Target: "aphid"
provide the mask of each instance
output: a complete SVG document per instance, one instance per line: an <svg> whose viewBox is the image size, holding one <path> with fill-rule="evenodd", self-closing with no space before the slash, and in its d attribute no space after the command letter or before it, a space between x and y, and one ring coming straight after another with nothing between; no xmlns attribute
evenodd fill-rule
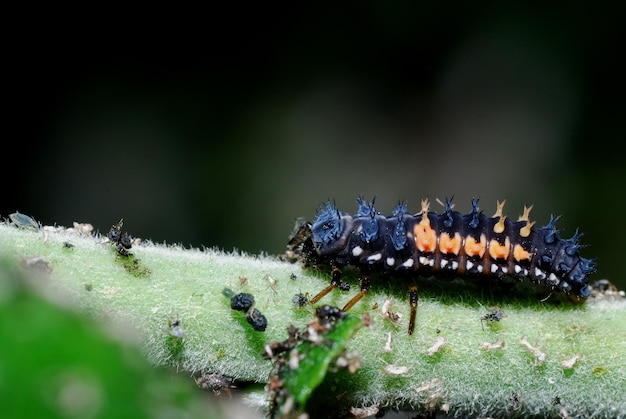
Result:
<svg viewBox="0 0 626 419"><path fill-rule="evenodd" d="M388 217L374 209L374 200L368 203L361 196L357 201L358 209L354 216L339 210L334 203L327 202L319 211L312 223L302 223L287 245L287 253L296 255L308 266L331 267L331 283L310 300L314 304L335 288L347 288L341 280L341 268L350 265L360 269L361 290L344 306L343 311L347 311L369 291L371 275L381 274L385 277L405 278L412 282L418 277L448 277L501 278L508 276L520 280L527 280L564 293L580 301L589 297L588 275L594 271L594 261L580 257L579 251L583 246L577 242L581 235L578 230L571 239L561 239L555 225L558 217L552 217L545 227L537 228L529 217L532 206L526 207L517 221L513 221L503 213L504 202L498 202L496 213L490 218L478 210L478 199L472 199L471 210L467 215L454 210L451 200L446 199L444 212L438 214L429 210L429 200L421 201L421 211L415 214L409 213L405 202L400 202ZM410 284L409 291L410 306L409 335L413 333L418 300L417 287Z"/></svg>
<svg viewBox="0 0 626 419"><path fill-rule="evenodd" d="M337 307L332 306L328 305L324 305L317 308L315 313L316 317L320 320L326 320L333 321L337 319L342 319L346 317L346 313L342 310Z"/></svg>
<svg viewBox="0 0 626 419"><path fill-rule="evenodd" d="M490 323L495 322L499 322L502 318L506 317L506 314L498 307L493 307L489 309L489 312L485 316L481 317L481 326L484 332L484 321L486 321Z"/></svg>
<svg viewBox="0 0 626 419"><path fill-rule="evenodd" d="M591 296L600 299L618 299L626 297L626 293L624 290L620 290L612 283L606 279L600 279L590 284Z"/></svg>
<svg viewBox="0 0 626 419"><path fill-rule="evenodd" d="M40 224L30 217L24 214L17 212L8 215L11 221L16 227L24 229L39 230Z"/></svg>
<svg viewBox="0 0 626 419"><path fill-rule="evenodd" d="M121 232L123 225L123 219L121 219L117 224L113 225L112 226L109 231L107 236L111 242L116 243L118 243L121 237Z"/></svg>
<svg viewBox="0 0 626 419"><path fill-rule="evenodd" d="M299 308L306 306L309 302L309 297L308 293L305 294L301 293L297 293L299 294L294 294L293 298L292 296L292 301L295 306Z"/></svg>
<svg viewBox="0 0 626 419"><path fill-rule="evenodd" d="M122 234L123 218L115 225L113 225L109 231L107 236L111 242L115 244L119 253L124 256L130 255L129 250L132 246L132 240L130 236L126 232Z"/></svg>
<svg viewBox="0 0 626 419"><path fill-rule="evenodd" d="M216 396L220 396L224 395L230 398L231 394L230 388L234 388L233 379L229 378L217 373L213 373L203 372L200 377L195 380L198 387L204 390L211 390Z"/></svg>
<svg viewBox="0 0 626 419"><path fill-rule="evenodd" d="M184 330L182 325L182 321L179 318L178 314L170 314L167 319L168 327L168 334L176 338L180 339L184 337Z"/></svg>

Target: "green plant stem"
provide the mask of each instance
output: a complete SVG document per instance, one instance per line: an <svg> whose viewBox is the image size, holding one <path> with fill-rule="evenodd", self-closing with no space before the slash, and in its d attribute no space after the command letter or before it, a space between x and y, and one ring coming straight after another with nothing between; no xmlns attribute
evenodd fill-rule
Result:
<svg viewBox="0 0 626 419"><path fill-rule="evenodd" d="M338 375L332 385L338 409L376 405L380 408L443 412L453 416L575 415L601 417L626 417L626 303L623 298L591 298L583 305L553 304L477 293L458 282L418 281L421 291L415 334L407 336L409 307L404 280L381 281L350 311L350 315L370 315L370 326L359 330L346 346L361 358L361 367L356 373ZM45 279L62 291L87 314L138 336L147 359L155 366L166 366L195 375L203 371L220 373L241 382L266 383L272 364L263 354L267 342L285 340L290 323L299 327L309 322L315 309L309 305L298 307L292 300L299 293L314 295L328 284L330 277L269 256L253 256L210 249L201 250L147 243L134 244L129 257L120 256L115 248L101 237L82 235L56 227L31 231L0 223L0 255L17 263L38 255L53 269ZM254 332L242 312L231 310L229 300L223 293L224 288L253 294L256 308L268 318L266 332ZM355 294L336 290L319 302L341 307ZM498 322L481 321L496 304L506 316ZM384 306L401 316L397 325L380 311ZM174 317L180 322L175 333L170 333ZM173 345L173 334L181 335L181 344Z"/></svg>

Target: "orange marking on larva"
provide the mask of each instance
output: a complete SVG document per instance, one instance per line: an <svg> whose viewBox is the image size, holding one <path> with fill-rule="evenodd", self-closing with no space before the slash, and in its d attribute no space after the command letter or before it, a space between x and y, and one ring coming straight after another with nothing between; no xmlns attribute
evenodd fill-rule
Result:
<svg viewBox="0 0 626 419"><path fill-rule="evenodd" d="M521 245L517 244L514 246L513 255L514 259L519 262L524 261L530 261L530 260L533 255L532 253L524 249Z"/></svg>
<svg viewBox="0 0 626 419"><path fill-rule="evenodd" d="M447 232L443 232L440 236L439 241L439 248L442 253L458 255L460 251L462 242L461 235L457 232L452 238Z"/></svg>
<svg viewBox="0 0 626 419"><path fill-rule="evenodd" d="M526 225L524 227L520 228L520 236L522 237L526 237L530 236L532 228L532 227L535 223L535 221L532 222L526 221Z"/></svg>
<svg viewBox="0 0 626 419"><path fill-rule="evenodd" d="M495 233L499 234L505 231L505 222L506 216L500 216L500 218L498 222L494 225L493 230Z"/></svg>
<svg viewBox="0 0 626 419"><path fill-rule="evenodd" d="M503 246L497 240L493 239L489 242L489 253L492 259L505 259L508 257L510 250L510 241L508 237L507 237Z"/></svg>
<svg viewBox="0 0 626 419"><path fill-rule="evenodd" d="M424 252L432 252L436 249L437 239L436 232L431 228L429 220L427 216L422 216L422 220L414 226L414 237L416 245L419 251Z"/></svg>
<svg viewBox="0 0 626 419"><path fill-rule="evenodd" d="M472 236L468 236L465 241L464 249L466 254L471 257L483 257L486 249L486 238L484 234L480 236L480 240L477 242Z"/></svg>

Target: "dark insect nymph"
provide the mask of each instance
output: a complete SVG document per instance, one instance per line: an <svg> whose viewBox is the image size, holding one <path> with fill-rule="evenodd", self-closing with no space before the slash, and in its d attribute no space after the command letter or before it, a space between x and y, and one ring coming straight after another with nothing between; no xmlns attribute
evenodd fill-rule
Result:
<svg viewBox="0 0 626 419"><path fill-rule="evenodd" d="M588 275L594 271L594 262L578 255L582 245L577 242L581 235L577 232L570 239L561 239L555 225L558 217L552 217L545 227L537 228L529 218L531 207L525 207L523 215L515 222L503 214L504 202L498 202L496 213L490 218L478 210L478 199L473 199L471 211L466 215L454 210L451 200L446 200L444 212L438 214L429 210L429 200L422 200L421 211L415 214L409 213L405 202L400 202L388 217L374 209L374 199L370 203L359 197L357 212L353 215L340 211L334 203L325 203L311 223L301 223L288 244L286 255L293 255L307 266L327 266L331 268L331 284L310 300L314 304L335 288L347 288L341 278L341 268L350 265L360 270L361 291L344 306L343 311L347 311L367 293L370 287L370 275L377 274L414 279L418 277L452 277L501 278L507 276L520 280L527 280L564 293L577 300L584 300L589 296ZM408 334L413 334L418 299L417 287L411 284L409 291L411 309Z"/></svg>

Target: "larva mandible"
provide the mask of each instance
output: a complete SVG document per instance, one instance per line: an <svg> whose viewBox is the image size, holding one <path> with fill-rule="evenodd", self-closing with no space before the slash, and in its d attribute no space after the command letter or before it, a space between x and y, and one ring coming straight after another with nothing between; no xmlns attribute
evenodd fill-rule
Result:
<svg viewBox="0 0 626 419"><path fill-rule="evenodd" d="M555 225L559 217L552 216L547 225L537 229L529 217L532 206L524 208L523 215L515 222L503 214L504 201L497 203L496 213L490 218L478 209L478 199L472 199L470 212L464 215L453 210L452 200L446 199L444 212L438 213L429 210L429 200L421 200L421 211L415 214L408 213L406 202L399 202L390 216L385 216L374 209L374 200L368 203L363 197L358 197L358 211L353 215L340 211L334 203L328 202L319 210L313 222L302 224L288 244L288 253L304 261L305 265L328 266L332 268L331 284L310 300L315 303L336 287L347 288L341 277L341 268L348 265L358 268L361 274L361 291L349 301L343 309L348 310L363 297L370 288L370 274L387 274L398 277L459 276L500 278L507 276L543 285L552 290L558 290L581 301L589 297L588 275L594 271L594 261L580 256L579 251L582 246L578 241L581 235L578 231L569 239L561 239ZM413 334L417 304L417 287L411 286L409 290L411 307L409 334Z"/></svg>

